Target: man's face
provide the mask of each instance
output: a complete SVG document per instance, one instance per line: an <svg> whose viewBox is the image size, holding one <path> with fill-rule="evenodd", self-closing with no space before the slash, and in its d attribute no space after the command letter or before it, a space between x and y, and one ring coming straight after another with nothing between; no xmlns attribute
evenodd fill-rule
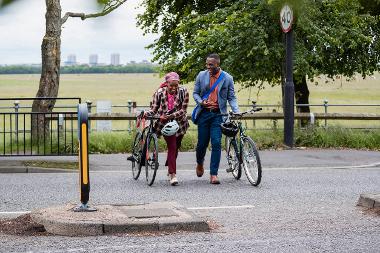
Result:
<svg viewBox="0 0 380 253"><path fill-rule="evenodd" d="M216 59L212 58L207 58L206 61L206 67L211 75L215 75L219 70L219 65Z"/></svg>
<svg viewBox="0 0 380 253"><path fill-rule="evenodd" d="M179 84L179 81L175 80L171 80L170 82L169 80L167 87L168 85L168 91L170 94L174 94L178 88Z"/></svg>

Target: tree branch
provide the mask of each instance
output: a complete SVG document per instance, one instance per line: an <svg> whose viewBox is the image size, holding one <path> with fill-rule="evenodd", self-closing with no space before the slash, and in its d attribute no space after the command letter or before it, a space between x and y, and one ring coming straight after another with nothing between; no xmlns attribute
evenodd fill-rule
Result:
<svg viewBox="0 0 380 253"><path fill-rule="evenodd" d="M67 12L61 20L61 24L64 24L70 16L71 17L79 17L83 20L87 19L88 18L93 18L107 15L108 14L119 7L121 5L127 1L128 0L110 0L104 7L102 11L97 13L90 14L80 13Z"/></svg>

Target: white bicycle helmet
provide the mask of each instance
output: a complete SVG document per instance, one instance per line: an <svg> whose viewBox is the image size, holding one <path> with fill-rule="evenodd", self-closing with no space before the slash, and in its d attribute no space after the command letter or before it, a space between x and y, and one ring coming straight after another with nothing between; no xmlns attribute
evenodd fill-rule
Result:
<svg viewBox="0 0 380 253"><path fill-rule="evenodd" d="M179 131L179 126L177 122L178 121L173 120L165 124L161 131L161 133L165 136L172 136L177 133L178 129Z"/></svg>

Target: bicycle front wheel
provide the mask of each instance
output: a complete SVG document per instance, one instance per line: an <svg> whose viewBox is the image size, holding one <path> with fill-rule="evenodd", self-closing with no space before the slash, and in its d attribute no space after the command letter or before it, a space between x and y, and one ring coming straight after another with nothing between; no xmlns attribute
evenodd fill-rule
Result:
<svg viewBox="0 0 380 253"><path fill-rule="evenodd" d="M243 141L242 150L243 167L248 180L253 186L257 186L260 184L262 175L262 169L259 154L257 150L256 146L253 140L249 137L245 137L241 140Z"/></svg>
<svg viewBox="0 0 380 253"><path fill-rule="evenodd" d="M238 150L237 146L236 139L230 138L231 137L226 137L226 156L229 168L228 167L227 172L231 172L235 179L239 180L241 177L242 171L238 156Z"/></svg>
<svg viewBox="0 0 380 253"><path fill-rule="evenodd" d="M145 162L146 172L146 180L148 185L151 186L154 182L156 175L157 170L159 165L158 160L158 147L157 138L156 134L153 133L148 136L146 146Z"/></svg>
<svg viewBox="0 0 380 253"><path fill-rule="evenodd" d="M139 178L141 171L142 163L141 163L143 147L143 137L142 132L138 131L136 134L133 144L132 149L132 175L135 180L136 180Z"/></svg>

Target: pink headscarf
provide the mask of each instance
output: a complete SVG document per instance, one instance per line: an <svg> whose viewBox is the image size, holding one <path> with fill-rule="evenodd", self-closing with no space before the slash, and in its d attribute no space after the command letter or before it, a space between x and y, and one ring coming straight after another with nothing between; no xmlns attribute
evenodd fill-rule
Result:
<svg viewBox="0 0 380 253"><path fill-rule="evenodd" d="M166 86L167 86L167 82L175 80L178 81L180 81L180 79L179 75L175 72L170 72L166 74L165 77L165 82L163 83L161 83L160 88L162 88Z"/></svg>

